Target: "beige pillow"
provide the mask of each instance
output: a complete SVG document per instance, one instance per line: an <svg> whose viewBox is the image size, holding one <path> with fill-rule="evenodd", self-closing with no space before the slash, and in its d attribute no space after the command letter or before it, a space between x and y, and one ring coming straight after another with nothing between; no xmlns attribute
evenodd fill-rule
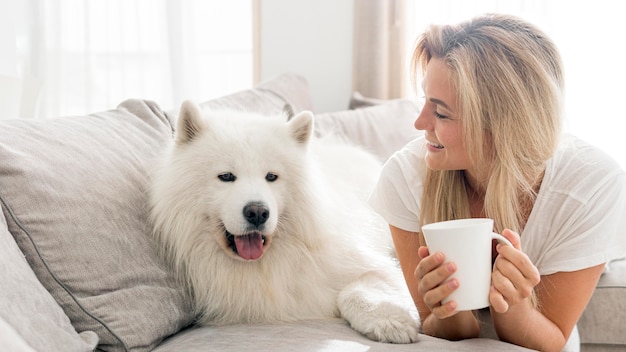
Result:
<svg viewBox="0 0 626 352"><path fill-rule="evenodd" d="M343 139L360 146L373 153L384 163L393 153L401 148L409 141L424 133L413 128L413 124L418 115L419 111L415 103L407 99L398 99L379 104L352 110L347 110L316 115L315 124L318 135L334 134Z"/></svg>
<svg viewBox="0 0 626 352"><path fill-rule="evenodd" d="M198 103L202 107L200 108L217 110L222 109L231 109L243 111L252 111L267 114L280 113L287 105L294 112L299 112L305 110L313 111L313 106L310 93L310 89L305 78L299 75L291 73L286 73L264 81L260 83L252 89L244 90L215 99ZM178 106L166 112L173 122L178 114Z"/></svg>

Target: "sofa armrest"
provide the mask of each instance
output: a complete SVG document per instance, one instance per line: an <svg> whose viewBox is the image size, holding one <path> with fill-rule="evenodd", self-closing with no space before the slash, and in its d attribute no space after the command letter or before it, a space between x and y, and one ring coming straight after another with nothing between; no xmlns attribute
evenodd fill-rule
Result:
<svg viewBox="0 0 626 352"><path fill-rule="evenodd" d="M611 262L606 272L602 274L595 291L578 323L581 342L581 351L622 351L626 350L626 259Z"/></svg>

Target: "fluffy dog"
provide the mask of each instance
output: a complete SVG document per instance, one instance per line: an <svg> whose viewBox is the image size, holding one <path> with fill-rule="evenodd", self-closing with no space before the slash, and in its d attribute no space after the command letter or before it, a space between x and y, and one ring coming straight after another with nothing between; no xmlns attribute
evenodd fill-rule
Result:
<svg viewBox="0 0 626 352"><path fill-rule="evenodd" d="M358 148L314 137L314 115L304 111L289 119L286 113L270 116L238 111L203 111L193 102L182 103L174 140L153 180L151 196L151 218L155 227L155 236L168 259L193 296L199 325L219 325L241 323L270 323L342 316L357 331L376 341L398 343L412 343L418 338L418 326L409 295L394 257L387 224L365 203L365 197L375 182L381 165L373 156Z"/></svg>

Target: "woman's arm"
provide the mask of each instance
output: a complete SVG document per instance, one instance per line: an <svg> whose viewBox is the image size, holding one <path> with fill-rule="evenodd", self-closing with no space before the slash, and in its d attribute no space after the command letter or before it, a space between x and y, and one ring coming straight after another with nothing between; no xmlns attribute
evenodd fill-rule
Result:
<svg viewBox="0 0 626 352"><path fill-rule="evenodd" d="M420 316L423 332L429 335L455 340L479 336L479 323L471 311L461 312L455 312L456 302L449 302L441 307L440 301L456 289L455 281L450 285L446 284L440 285L457 269L453 266L443 265L445 260L442 253L429 254L421 234L403 230L390 225L392 236L400 264L409 290ZM423 300L426 295L432 308Z"/></svg>
<svg viewBox="0 0 626 352"><path fill-rule="evenodd" d="M503 235L509 239L517 248L502 246L498 247L499 254L495 264L492 279L492 290L490 296L491 312L495 327L500 339L522 346L543 351L561 351L567 342L572 330L592 295L602 271L604 264L572 272L560 272L543 276L535 288L538 304L536 308L530 301L526 284L532 274L525 267L532 265L519 247L519 236L511 231L504 231Z"/></svg>

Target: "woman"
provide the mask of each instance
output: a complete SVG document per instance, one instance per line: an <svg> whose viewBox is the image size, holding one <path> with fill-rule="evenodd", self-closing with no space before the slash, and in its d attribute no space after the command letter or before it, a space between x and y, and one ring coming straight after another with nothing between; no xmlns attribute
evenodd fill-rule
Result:
<svg viewBox="0 0 626 352"><path fill-rule="evenodd" d="M370 198L370 203L388 222L407 284L419 312L424 333L449 339L461 339L488 335L489 326L494 327L499 339L537 350L562 351L570 337L576 342L575 325L591 296L606 262L626 255L626 237L621 234L626 227L626 174L618 164L597 149L577 139L561 136L562 65L557 48L543 32L523 20L510 16L493 14L481 16L455 26L432 26L419 38L413 57L413 78L421 73L425 103L414 125L417 129L425 131L424 137L414 140L392 156L383 169L377 186ZM457 268L440 253L430 253L420 232L421 224L470 217L493 217L495 230L513 242L513 247L499 245L493 249L492 285L488 312L457 311L455 302L440 303L458 287L472 284L448 279Z"/></svg>

